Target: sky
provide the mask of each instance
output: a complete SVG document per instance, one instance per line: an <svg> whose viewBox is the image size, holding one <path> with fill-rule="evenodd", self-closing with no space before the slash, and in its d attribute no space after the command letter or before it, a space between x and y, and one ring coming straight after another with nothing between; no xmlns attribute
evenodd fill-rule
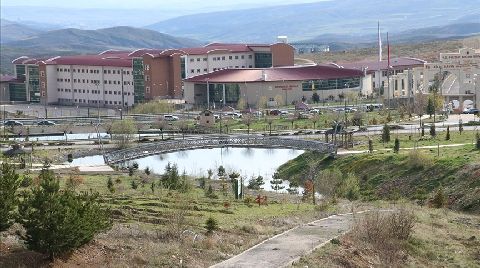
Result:
<svg viewBox="0 0 480 268"><path fill-rule="evenodd" d="M254 7L270 5L316 2L322 0L239 0L233 0L229 1L221 0L165 0L161 1L149 0L95 0L68 1L62 0L0 0L1 5L10 6L32 6L53 7L76 8L102 8L128 9L137 8L146 9L169 9L186 8L184 7L203 9L206 7L211 7L217 9L235 9L243 7Z"/></svg>

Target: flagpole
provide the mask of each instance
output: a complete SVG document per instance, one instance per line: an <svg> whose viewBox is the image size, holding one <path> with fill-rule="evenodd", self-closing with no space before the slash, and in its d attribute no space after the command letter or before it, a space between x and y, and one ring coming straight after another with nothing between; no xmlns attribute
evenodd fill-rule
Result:
<svg viewBox="0 0 480 268"><path fill-rule="evenodd" d="M390 110L391 106L391 102L390 87L390 53L389 35L388 31L387 34L387 47L388 59L387 72L388 90L388 107Z"/></svg>

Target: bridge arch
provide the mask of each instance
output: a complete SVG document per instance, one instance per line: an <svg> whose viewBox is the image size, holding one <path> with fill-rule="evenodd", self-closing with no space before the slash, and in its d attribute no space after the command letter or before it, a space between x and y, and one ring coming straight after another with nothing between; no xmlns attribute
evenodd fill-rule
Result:
<svg viewBox="0 0 480 268"><path fill-rule="evenodd" d="M325 153L330 154L336 154L336 146L332 144L319 141L273 137L253 136L231 136L227 137L213 137L194 139L186 139L153 143L107 153L104 154L104 160L106 164L116 164L131 160L153 155L178 151L206 148L231 147L257 147L280 148L287 148Z"/></svg>

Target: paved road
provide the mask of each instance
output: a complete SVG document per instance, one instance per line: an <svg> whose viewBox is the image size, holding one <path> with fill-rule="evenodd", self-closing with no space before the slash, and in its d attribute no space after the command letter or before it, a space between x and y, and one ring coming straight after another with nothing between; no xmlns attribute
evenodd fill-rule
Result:
<svg viewBox="0 0 480 268"><path fill-rule="evenodd" d="M290 265L301 257L326 244L331 240L348 231L352 225L353 221L353 214L344 214L342 215L336 215L291 229L283 233L266 240L259 244L232 258L218 264L212 266L212 268L225 268L260 267L264 268L275 267L284 267ZM355 215L363 213L358 211Z"/></svg>

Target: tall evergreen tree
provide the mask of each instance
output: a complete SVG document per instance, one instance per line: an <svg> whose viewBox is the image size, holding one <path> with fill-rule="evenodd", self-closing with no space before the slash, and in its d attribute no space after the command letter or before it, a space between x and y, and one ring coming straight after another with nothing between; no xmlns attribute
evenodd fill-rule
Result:
<svg viewBox="0 0 480 268"><path fill-rule="evenodd" d="M394 147L394 151L395 153L399 153L400 147L400 142L398 138L395 139Z"/></svg>
<svg viewBox="0 0 480 268"><path fill-rule="evenodd" d="M382 140L385 144L386 143L390 142L390 126L386 124L385 124L382 131Z"/></svg>
<svg viewBox="0 0 480 268"><path fill-rule="evenodd" d="M450 140L450 133L449 126L447 126L446 138L445 138L447 141Z"/></svg>
<svg viewBox="0 0 480 268"><path fill-rule="evenodd" d="M430 117L430 119L435 112L435 106L434 101L431 97L430 99L429 97L427 106L426 110L427 108L427 113Z"/></svg>
<svg viewBox="0 0 480 268"><path fill-rule="evenodd" d="M6 230L12 225L14 217L14 212L19 200L16 191L20 187L21 181L18 174L16 172L14 166L7 163L1 163L0 186L0 232Z"/></svg>
<svg viewBox="0 0 480 268"><path fill-rule="evenodd" d="M101 207L98 202L98 194L91 194L85 193L78 195L73 191L68 189L60 191L59 181L51 170L46 167L39 174L40 184L32 189L31 193L27 193L23 201L19 207L20 220L26 231L26 245L31 249L43 253L47 253L52 261L58 255L79 247L87 243L92 240L95 234L110 227L111 223L108 212Z"/></svg>

